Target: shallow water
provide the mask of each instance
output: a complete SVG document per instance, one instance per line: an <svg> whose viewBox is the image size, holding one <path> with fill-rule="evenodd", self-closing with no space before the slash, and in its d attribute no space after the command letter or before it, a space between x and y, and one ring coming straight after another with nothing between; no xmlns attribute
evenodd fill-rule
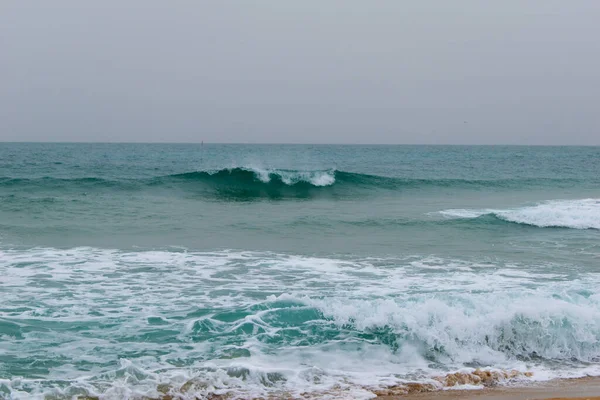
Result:
<svg viewBox="0 0 600 400"><path fill-rule="evenodd" d="M106 398L133 398L187 385L188 396L235 392L242 396L341 390L353 397L372 396L364 387L383 387L409 381L423 381L454 371L474 368L533 371L535 379L599 373L600 347L600 148L550 147L194 145L0 144L0 398L43 398L47 396L100 395Z"/></svg>

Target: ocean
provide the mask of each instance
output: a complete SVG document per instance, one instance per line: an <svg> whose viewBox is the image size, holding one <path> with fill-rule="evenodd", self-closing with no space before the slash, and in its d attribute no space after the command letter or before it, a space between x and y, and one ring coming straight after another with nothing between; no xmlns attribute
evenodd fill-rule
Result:
<svg viewBox="0 0 600 400"><path fill-rule="evenodd" d="M533 381L600 374L600 147L267 145L175 144L38 144L0 143L0 399L155 398L169 394L178 398L371 398L380 390L416 382L444 388L448 374L487 371L503 377L498 384L524 384ZM482 387L476 380L467 386Z"/></svg>

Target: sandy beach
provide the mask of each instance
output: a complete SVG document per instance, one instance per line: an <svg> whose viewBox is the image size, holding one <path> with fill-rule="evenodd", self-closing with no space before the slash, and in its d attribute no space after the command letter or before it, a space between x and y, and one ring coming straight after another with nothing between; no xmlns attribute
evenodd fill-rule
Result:
<svg viewBox="0 0 600 400"><path fill-rule="evenodd" d="M541 383L537 383L524 387L504 387L488 388L481 390L447 390L435 392L422 393L399 396L378 396L379 399L389 400L404 399L415 400L420 399L459 400L572 400L576 399L595 400L600 400L600 379L595 377L577 379L557 380Z"/></svg>
<svg viewBox="0 0 600 400"><path fill-rule="evenodd" d="M600 378L595 377L572 379L558 379L545 382L532 382L523 386L499 386L465 390L455 389L432 389L427 385L415 383L400 387L391 387L386 390L374 390L375 399L386 400L422 400L426 399L439 400L600 400ZM264 397L245 396L238 393L208 393L200 397L190 397L189 390L194 388L194 383L190 382L173 394L165 394L160 397L143 397L144 400L175 400L180 398L184 399L231 400L309 400L332 399L351 399L355 397L350 393L342 391L331 391L319 393L303 393L298 395L282 392ZM79 400L98 400L98 397L80 397ZM411 393L406 394L407 388ZM170 388L162 388L166 391Z"/></svg>

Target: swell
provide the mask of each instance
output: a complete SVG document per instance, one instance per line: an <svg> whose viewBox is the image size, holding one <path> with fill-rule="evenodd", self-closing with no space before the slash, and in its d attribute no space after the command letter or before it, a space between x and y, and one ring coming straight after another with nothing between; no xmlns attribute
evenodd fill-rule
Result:
<svg viewBox="0 0 600 400"><path fill-rule="evenodd" d="M162 188L210 192L241 197L309 197L320 194L348 195L365 194L375 191L397 191L434 188L466 189L493 188L499 189L508 188L512 189L537 187L567 187L589 182L575 179L527 178L499 179L435 179L404 177L394 177L366 174L333 169L318 170L266 169L251 167L237 167L212 170L205 170L150 177L131 178L125 179L118 177L80 177L74 178L52 177L26 178L0 177L0 188L15 189L25 188L39 190L56 188L78 190L100 190L105 189L138 190Z"/></svg>
<svg viewBox="0 0 600 400"><path fill-rule="evenodd" d="M37 178L24 178L0 177L0 188L17 189L25 188L26 189L45 189L66 188L70 189L101 188L111 188L134 189L139 187L140 181L136 180L108 179L96 177L63 178L46 176Z"/></svg>

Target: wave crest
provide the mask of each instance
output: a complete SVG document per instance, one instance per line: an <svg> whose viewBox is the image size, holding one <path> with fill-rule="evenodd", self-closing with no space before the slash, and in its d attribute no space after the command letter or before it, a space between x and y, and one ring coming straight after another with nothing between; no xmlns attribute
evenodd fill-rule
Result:
<svg viewBox="0 0 600 400"><path fill-rule="evenodd" d="M336 175L337 171L335 169L321 170L296 170L274 169L266 169L250 167L238 167L207 171L201 171L172 175L165 177L178 179L219 181L225 183L237 182L240 183L259 183L277 185L284 185L291 186L305 184L311 185L316 187L331 186L336 182Z"/></svg>
<svg viewBox="0 0 600 400"><path fill-rule="evenodd" d="M23 188L49 192L53 190L94 192L114 190L125 191L150 191L158 188L177 189L173 194L177 195L181 190L208 198L217 198L221 200L251 200L263 198L272 199L296 198L303 199L318 197L343 198L354 198L395 192L446 188L458 190L470 190L484 188L516 188L536 186L550 186L554 188L577 183L576 180L520 179L495 179L489 180L454 178L427 178L375 175L339 170L335 168L316 170L261 168L251 166L237 167L194 171L158 176L129 177L103 176L53 177L0 177L0 188ZM446 210L447 216L458 211L473 212L468 210ZM480 210L481 215L495 210ZM500 219L505 217L499 213Z"/></svg>
<svg viewBox="0 0 600 400"><path fill-rule="evenodd" d="M578 200L559 200L549 201L532 206L504 210L500 209L455 209L445 210L440 212L443 216L454 218L473 219L485 216L492 216L501 220L514 223L528 225L545 228L549 227L579 229L600 229L600 199L582 199Z"/></svg>

